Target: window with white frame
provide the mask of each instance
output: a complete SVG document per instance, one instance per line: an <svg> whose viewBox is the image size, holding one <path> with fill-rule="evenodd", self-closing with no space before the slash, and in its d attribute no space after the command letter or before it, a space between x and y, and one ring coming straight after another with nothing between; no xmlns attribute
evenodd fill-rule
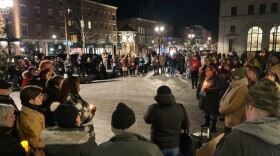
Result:
<svg viewBox="0 0 280 156"><path fill-rule="evenodd" d="M272 28L270 32L270 36L269 49L270 51L274 50L275 51L280 51L280 26L276 26Z"/></svg>
<svg viewBox="0 0 280 156"><path fill-rule="evenodd" d="M34 8L35 10L35 18L40 18L40 7L36 7Z"/></svg>
<svg viewBox="0 0 280 156"><path fill-rule="evenodd" d="M20 5L21 15L21 17L26 17L27 16L26 11L26 5Z"/></svg>
<svg viewBox="0 0 280 156"><path fill-rule="evenodd" d="M36 25L36 33L37 37L41 37L42 35L42 26L40 25Z"/></svg>
<svg viewBox="0 0 280 156"><path fill-rule="evenodd" d="M23 24L21 24L22 30L22 36L28 36L28 24L21 23Z"/></svg>
<svg viewBox="0 0 280 156"><path fill-rule="evenodd" d="M53 9L48 9L48 18L49 20L53 20Z"/></svg>
<svg viewBox="0 0 280 156"><path fill-rule="evenodd" d="M248 32L247 39L247 51L257 51L261 50L262 38L263 32L261 28L257 26L253 26L255 27L250 28Z"/></svg>

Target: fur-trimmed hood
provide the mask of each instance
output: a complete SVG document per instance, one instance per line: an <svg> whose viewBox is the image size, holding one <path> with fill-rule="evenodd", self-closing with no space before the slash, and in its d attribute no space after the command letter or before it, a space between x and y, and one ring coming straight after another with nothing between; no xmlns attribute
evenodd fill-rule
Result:
<svg viewBox="0 0 280 156"><path fill-rule="evenodd" d="M41 132L41 136L40 136L43 142L44 142L48 145L58 144L62 144L67 145L65 144L71 145L84 144L88 142L92 138L89 134L84 132L83 129L77 128L66 129L57 127L50 127L52 128L47 128Z"/></svg>

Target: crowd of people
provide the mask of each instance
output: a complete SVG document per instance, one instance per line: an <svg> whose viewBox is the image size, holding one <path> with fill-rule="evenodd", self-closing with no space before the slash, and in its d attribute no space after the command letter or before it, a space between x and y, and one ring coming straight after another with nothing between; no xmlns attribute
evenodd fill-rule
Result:
<svg viewBox="0 0 280 156"><path fill-rule="evenodd" d="M148 139L137 133L137 121L133 110L124 103L119 103L111 117L111 129L115 135L109 140L99 145L95 142L95 137L93 119L97 109L95 105L84 100L80 94L80 84L81 78L72 75L73 66L71 58L67 58L63 67L68 76L65 78L59 74L55 62L47 60L41 60L37 67L30 66L26 69L24 85L20 91L20 97L22 109L18 109L10 95L14 84L0 78L0 155L34 155L38 156L83 155L101 156L106 155L132 155L181 156L180 141L181 130L189 131L191 124L185 106L177 102L169 86L160 86L157 90L154 103L148 107L143 119L146 123L151 125L151 137ZM243 53L240 58L235 52L231 55L224 55L213 53L208 54L198 53L178 54L171 57L167 55L157 55L151 56L151 63L155 74L164 74L167 70L172 77L178 68L181 75L186 71L186 77L191 78L192 89L197 89L196 96L199 102L199 107L204 113L205 122L201 126L210 126L210 130L214 133L217 129L216 124L220 114L224 119L224 135L219 141L217 147L208 150L207 155L268 155L275 156L280 154L280 96L279 92L280 74L280 53L270 53L265 50L258 55L251 52ZM112 56L112 67L120 63L124 78L129 74L135 77L137 68L140 75L145 75L145 70L149 69L150 64L146 65L146 56L134 56L129 54L119 58ZM20 145L20 141L29 141L28 149ZM106 63L100 62L107 71ZM67 73L67 67L72 69ZM169 69L165 68L165 62ZM77 58L81 60L82 55Z"/></svg>

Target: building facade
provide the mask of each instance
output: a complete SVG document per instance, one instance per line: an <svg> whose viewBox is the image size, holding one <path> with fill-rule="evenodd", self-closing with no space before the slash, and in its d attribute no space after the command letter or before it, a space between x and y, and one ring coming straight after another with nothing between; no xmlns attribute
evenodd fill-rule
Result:
<svg viewBox="0 0 280 156"><path fill-rule="evenodd" d="M220 3L219 35L218 44L218 52L225 53L233 51L240 53L244 51L261 51L264 47L270 51L280 51L280 0L221 0Z"/></svg>
<svg viewBox="0 0 280 156"><path fill-rule="evenodd" d="M30 54L34 52L39 52L48 55L60 53L65 53L68 48L70 52L77 52L81 51L83 46L86 53L93 52L114 51L114 45L116 50L117 37L116 12L117 8L116 7L103 4L87 0L14 0L14 5L8 18L9 32L9 37L19 39L11 43L11 49L12 55L21 55ZM4 47L8 43L1 42L1 46ZM77 10L74 15L73 9Z"/></svg>
<svg viewBox="0 0 280 156"><path fill-rule="evenodd" d="M172 40L173 34L173 26L167 24L145 19L139 18L128 18L126 19L118 20L118 28L122 29L125 25L129 25L132 29L136 31L135 42L135 49L132 53L138 54L140 53L145 54L152 53L150 52L155 51L158 53L167 53L169 52L169 48L168 43ZM156 26L157 27L162 27L160 26L164 27L164 30L160 33L155 31ZM120 42L120 46L122 46L123 45L121 39ZM122 33L124 32L118 32L120 33L118 34Z"/></svg>

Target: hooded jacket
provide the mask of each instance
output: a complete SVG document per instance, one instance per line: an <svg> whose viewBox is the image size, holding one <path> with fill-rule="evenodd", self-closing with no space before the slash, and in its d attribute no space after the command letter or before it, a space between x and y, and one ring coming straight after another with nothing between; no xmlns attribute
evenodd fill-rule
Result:
<svg viewBox="0 0 280 156"><path fill-rule="evenodd" d="M162 156L162 154L158 147L154 144L150 142L144 137L138 134L132 133L123 133L125 134L120 134L113 137L107 142L100 144L97 148L93 155L96 156L123 156L127 155L132 156Z"/></svg>
<svg viewBox="0 0 280 156"><path fill-rule="evenodd" d="M70 128L68 129L56 127L52 127L46 129L42 131L41 135L41 139L46 143L46 154L49 156L89 156L93 155L94 150L96 149L97 145L93 138L87 133L82 130L84 129L74 128Z"/></svg>
<svg viewBox="0 0 280 156"><path fill-rule="evenodd" d="M220 113L225 115L225 123L226 127L232 127L237 125L243 122L245 118L245 106L243 103L244 99L248 92L248 87L247 89L248 84L248 80L247 78L243 78L243 79L231 82L230 85L224 94L220 102L220 106L219 111Z"/></svg>
<svg viewBox="0 0 280 156"><path fill-rule="evenodd" d="M258 118L252 121L247 121L233 128L233 132L223 138L218 145L214 156L271 156L280 156L280 119L269 117L261 117L263 118Z"/></svg>
<svg viewBox="0 0 280 156"><path fill-rule="evenodd" d="M151 141L157 145L158 145L160 149L169 149L179 147L179 141L181 129L187 129L188 131L190 123L188 116L185 110L186 109L182 109L184 105L176 103L175 98L172 94L169 95L159 95L155 96L155 101L157 101L157 103L150 105L144 117L144 119L147 124L151 124Z"/></svg>

